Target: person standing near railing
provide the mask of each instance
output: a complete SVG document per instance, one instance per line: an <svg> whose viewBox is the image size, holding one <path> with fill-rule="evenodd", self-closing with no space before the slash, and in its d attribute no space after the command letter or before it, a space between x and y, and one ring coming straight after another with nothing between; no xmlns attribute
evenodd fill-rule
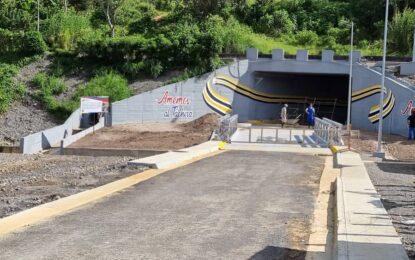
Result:
<svg viewBox="0 0 415 260"><path fill-rule="evenodd" d="M411 111L411 115L407 118L408 126L409 129L407 130L409 131L408 136L408 140L415 140L415 109L414 107Z"/></svg>
<svg viewBox="0 0 415 260"><path fill-rule="evenodd" d="M315 123L315 110L312 103L310 103L310 104L306 109L305 111L307 115L307 122L309 126L309 128L313 127Z"/></svg>
<svg viewBox="0 0 415 260"><path fill-rule="evenodd" d="M284 104L284 105L281 110L281 125L283 129L284 127L284 126L287 122L287 110L288 104Z"/></svg>

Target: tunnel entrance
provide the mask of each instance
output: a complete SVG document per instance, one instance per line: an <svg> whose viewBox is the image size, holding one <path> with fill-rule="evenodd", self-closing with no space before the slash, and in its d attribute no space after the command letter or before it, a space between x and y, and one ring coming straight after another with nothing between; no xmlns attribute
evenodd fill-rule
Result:
<svg viewBox="0 0 415 260"><path fill-rule="evenodd" d="M347 106L348 88L349 76L337 74L316 74L294 73L266 72L257 71L255 74L255 80L258 85L265 85L272 88L272 93L290 96L298 96L303 97L304 101L289 104L288 114L292 117L300 116L301 121L304 122L304 112L308 103L314 103L317 117L325 117L341 123L345 123L347 118Z"/></svg>

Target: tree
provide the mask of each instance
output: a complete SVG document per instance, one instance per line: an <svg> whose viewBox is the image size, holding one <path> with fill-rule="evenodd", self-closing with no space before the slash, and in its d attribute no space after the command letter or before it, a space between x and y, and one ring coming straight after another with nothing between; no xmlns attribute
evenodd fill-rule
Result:
<svg viewBox="0 0 415 260"><path fill-rule="evenodd" d="M410 53L412 47L413 41L413 37L415 25L415 11L411 9L404 9L404 12L396 12L390 25L390 46L391 50L404 55Z"/></svg>
<svg viewBox="0 0 415 260"><path fill-rule="evenodd" d="M207 16L221 13L229 1L225 0L184 0L184 6L197 18L202 19L207 17Z"/></svg>
<svg viewBox="0 0 415 260"><path fill-rule="evenodd" d="M117 11L122 4L123 4L124 0L97 0L97 2L99 6L103 12L105 16L105 18L110 28L112 38L113 37L115 37L116 16L117 12Z"/></svg>

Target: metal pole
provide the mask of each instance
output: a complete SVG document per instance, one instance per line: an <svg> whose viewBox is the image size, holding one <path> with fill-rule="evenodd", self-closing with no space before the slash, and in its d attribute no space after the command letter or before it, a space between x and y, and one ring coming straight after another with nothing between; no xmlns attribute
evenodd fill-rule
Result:
<svg viewBox="0 0 415 260"><path fill-rule="evenodd" d="M37 0L37 30L39 33L40 29L40 0Z"/></svg>
<svg viewBox="0 0 415 260"><path fill-rule="evenodd" d="M349 76L348 101L347 120L347 128L350 132L351 114L351 102L352 88L352 84L353 58L353 48L354 28L354 24L352 21L351 28L351 38L350 47L349 66Z"/></svg>
<svg viewBox="0 0 415 260"><path fill-rule="evenodd" d="M412 61L415 62L415 29L414 27L414 32L413 47L413 54Z"/></svg>
<svg viewBox="0 0 415 260"><path fill-rule="evenodd" d="M384 38L383 49L382 70L381 91L380 91L379 112L379 116L378 137L378 141L377 152L379 155L384 153L383 152L382 144L383 122L383 106L384 92L383 92L385 84L385 79L386 61L387 43L388 23L389 1L390 0L386 0L385 20L384 29Z"/></svg>

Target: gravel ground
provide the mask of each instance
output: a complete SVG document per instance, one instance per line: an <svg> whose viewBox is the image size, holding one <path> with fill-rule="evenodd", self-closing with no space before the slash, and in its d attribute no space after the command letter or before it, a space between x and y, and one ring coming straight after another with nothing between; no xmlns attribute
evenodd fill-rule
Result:
<svg viewBox="0 0 415 260"><path fill-rule="evenodd" d="M155 79L153 78L148 78L140 79L131 83L131 84L128 85L133 89L133 92L137 95L145 92L150 91L165 85L168 82L175 77L183 73L180 71L171 71L162 75Z"/></svg>
<svg viewBox="0 0 415 260"><path fill-rule="evenodd" d="M143 170L142 168L138 168L127 166L127 161L131 159L126 157L92 157L70 156L36 155L6 154L0 154L0 218L13 214L19 211L45 203L108 183L121 178L134 174Z"/></svg>
<svg viewBox="0 0 415 260"><path fill-rule="evenodd" d="M372 157L367 154L362 154L367 169L370 177L377 191L381 196L382 202L392 219L395 228L401 237L401 239L410 259L415 259L415 162L409 162L381 161Z"/></svg>
<svg viewBox="0 0 415 260"><path fill-rule="evenodd" d="M34 101L30 99L23 103L17 102L11 106L9 111L0 115L0 146L19 146L20 140L23 137L55 126L60 123L44 110Z"/></svg>
<svg viewBox="0 0 415 260"><path fill-rule="evenodd" d="M395 158L398 160L415 161L415 141L409 141L404 137L396 135L383 135L384 146L385 152L390 156ZM356 139L351 139L351 147L356 150L363 153L374 153L377 149L377 133L368 131L360 131L360 138ZM343 137L343 138L347 146L347 137Z"/></svg>

